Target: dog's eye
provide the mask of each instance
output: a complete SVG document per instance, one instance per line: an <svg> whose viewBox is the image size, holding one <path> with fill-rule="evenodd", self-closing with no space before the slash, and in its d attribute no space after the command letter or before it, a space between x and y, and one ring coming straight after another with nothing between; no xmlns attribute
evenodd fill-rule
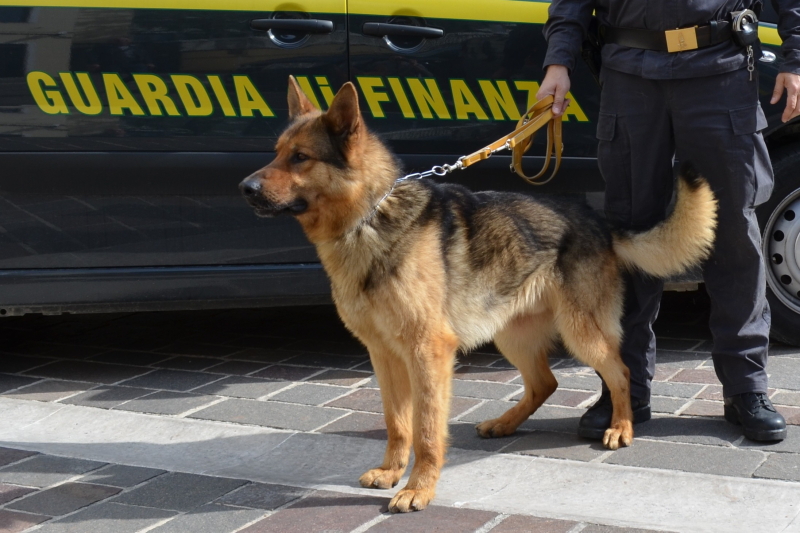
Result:
<svg viewBox="0 0 800 533"><path fill-rule="evenodd" d="M296 163L302 162L308 160L309 156L301 152L296 152L292 157L292 161Z"/></svg>

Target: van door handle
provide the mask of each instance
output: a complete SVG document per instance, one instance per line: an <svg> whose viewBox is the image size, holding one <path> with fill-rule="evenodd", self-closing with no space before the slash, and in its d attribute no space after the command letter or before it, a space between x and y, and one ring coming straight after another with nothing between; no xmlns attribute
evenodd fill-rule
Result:
<svg viewBox="0 0 800 533"><path fill-rule="evenodd" d="M444 36L444 30L437 28L408 25L368 22L363 25L362 31L364 35L380 37L388 36L395 37L408 37L439 38Z"/></svg>
<svg viewBox="0 0 800 533"><path fill-rule="evenodd" d="M286 31L294 31L299 33L318 34L325 34L334 32L334 21L318 19L258 19L250 21L250 28L263 31L273 30Z"/></svg>

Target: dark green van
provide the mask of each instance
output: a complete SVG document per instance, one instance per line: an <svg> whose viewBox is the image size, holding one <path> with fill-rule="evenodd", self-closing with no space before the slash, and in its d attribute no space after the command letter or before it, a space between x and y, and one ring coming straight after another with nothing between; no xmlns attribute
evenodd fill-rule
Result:
<svg viewBox="0 0 800 533"><path fill-rule="evenodd" d="M277 1L228 0L7 0L0 2L0 315L70 312L262 306L328 301L330 288L313 250L292 218L256 219L238 194L238 181L270 160L272 147L287 118L285 99L288 75L294 74L311 100L324 110L339 86L350 79L359 89L368 125L386 139L411 171L449 162L507 133L534 98L543 74L541 66L546 46L542 33L549 3L529 0L443 0L437 1L319 0ZM782 107L767 104L782 59L773 11L766 10L760 34L768 54L759 65L763 105L770 124L765 133L774 159L777 182L774 197L761 211L775 331L780 338L800 343L800 251L800 174L791 169L800 163L800 123L781 124ZM559 176L541 191L583 195L594 205L600 205L604 185L597 169L595 129L599 90L587 67L580 65L573 76L572 104L565 119L565 159ZM508 156L498 156L448 178L461 181L474 189L534 190L508 172ZM539 138L525 166L537 168L545 147ZM693 287L697 280L683 279L681 288Z"/></svg>

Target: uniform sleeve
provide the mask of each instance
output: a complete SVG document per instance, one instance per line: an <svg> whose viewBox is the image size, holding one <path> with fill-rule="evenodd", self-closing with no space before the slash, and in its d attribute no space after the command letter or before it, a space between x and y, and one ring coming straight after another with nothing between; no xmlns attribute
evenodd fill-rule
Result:
<svg viewBox="0 0 800 533"><path fill-rule="evenodd" d="M554 64L566 66L572 72L575 66L585 34L589 26L594 8L594 0L552 0L549 9L549 17L544 29L544 34L548 44L547 52L545 56L544 67ZM793 0L791 3L796 4Z"/></svg>
<svg viewBox="0 0 800 533"><path fill-rule="evenodd" d="M774 3L779 15L778 32L783 42L781 47L784 58L784 63L780 67L781 72L788 72L796 74L800 74L800 0L778 0Z"/></svg>

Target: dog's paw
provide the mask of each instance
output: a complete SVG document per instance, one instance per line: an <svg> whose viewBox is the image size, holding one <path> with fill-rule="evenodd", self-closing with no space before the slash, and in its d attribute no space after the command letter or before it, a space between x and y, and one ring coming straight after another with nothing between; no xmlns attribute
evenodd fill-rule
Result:
<svg viewBox="0 0 800 533"><path fill-rule="evenodd" d="M434 496L434 491L425 489L410 489L404 488L398 492L390 502L388 508L392 513L418 511L425 509Z"/></svg>
<svg viewBox="0 0 800 533"><path fill-rule="evenodd" d="M360 477L359 482L362 487L368 488L389 489L395 486L402 476L404 470L392 470L377 468L368 471Z"/></svg>
<svg viewBox="0 0 800 533"><path fill-rule="evenodd" d="M475 427L477 433L480 437L487 438L492 438L508 436L514 433L517 427L512 427L506 424L502 423L500 419L487 420L479 424Z"/></svg>
<svg viewBox="0 0 800 533"><path fill-rule="evenodd" d="M629 421L622 421L607 429L603 438L603 445L610 450L616 450L622 446L630 446L633 439L633 432L632 423Z"/></svg>

